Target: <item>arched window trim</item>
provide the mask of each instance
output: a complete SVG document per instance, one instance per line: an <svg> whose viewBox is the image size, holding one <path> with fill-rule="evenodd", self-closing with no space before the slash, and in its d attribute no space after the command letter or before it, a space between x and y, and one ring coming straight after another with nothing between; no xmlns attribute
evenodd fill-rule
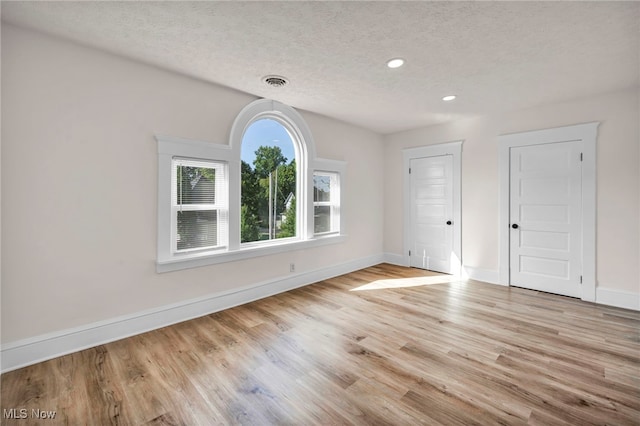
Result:
<svg viewBox="0 0 640 426"><path fill-rule="evenodd" d="M158 146L159 187L158 208L158 252L156 268L159 273L234 261L261 256L343 242L346 238L344 220L344 191L340 191L341 206L340 232L328 236L314 235L314 223L313 176L316 171L328 171L340 174L340 186L344 187L346 168L346 163L342 161L317 158L314 141L309 128L302 116L293 108L276 101L265 99L259 99L249 104L238 114L232 126L228 145L156 135ZM305 208L297 208L297 237L258 243L240 243L241 146L244 133L253 122L266 118L274 119L284 126L291 134L298 166L297 196L299 205ZM228 172L228 242L226 251L199 252L189 256L172 256L167 243L170 239L169 195L171 186L170 170L172 159L177 156L226 162Z"/></svg>
<svg viewBox="0 0 640 426"><path fill-rule="evenodd" d="M297 169L297 221L297 236L279 241L273 240L262 242L240 244L240 224L230 223L231 228L230 233L231 240L230 249L237 249L241 247L252 247L278 245L289 243L293 240L302 241L313 238L313 200L309 200L309 194L312 194L313 170L312 166L315 161L315 144L310 130L305 120L295 109L279 102L267 99L259 99L246 106L237 116L232 126L230 138L230 146L234 157L240 162L242 141L246 131L254 122L264 119L273 119L285 127L290 134L296 155ZM241 178L239 169L237 178L231 181L230 193L238 194L237 200L231 200L234 204L234 209L240 210L240 196Z"/></svg>
<svg viewBox="0 0 640 426"><path fill-rule="evenodd" d="M231 129L230 140L230 145L233 150L239 150L242 142L242 137L249 126L255 121L262 118L269 118L266 116L271 116L292 127L296 133L304 142L305 148L310 159L315 159L316 155L315 144L310 130L304 119L294 108L273 100L265 99L260 99L251 103L241 110L234 122ZM239 151L237 151L239 159Z"/></svg>

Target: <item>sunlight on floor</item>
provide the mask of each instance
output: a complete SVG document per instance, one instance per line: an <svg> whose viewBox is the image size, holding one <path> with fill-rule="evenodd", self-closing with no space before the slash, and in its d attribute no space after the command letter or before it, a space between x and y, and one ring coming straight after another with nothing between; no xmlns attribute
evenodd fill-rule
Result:
<svg viewBox="0 0 640 426"><path fill-rule="evenodd" d="M457 282L461 281L460 276L446 275L440 275L436 276L429 276L395 279L391 279L377 280L352 289L349 291L379 290L382 289L405 288Z"/></svg>

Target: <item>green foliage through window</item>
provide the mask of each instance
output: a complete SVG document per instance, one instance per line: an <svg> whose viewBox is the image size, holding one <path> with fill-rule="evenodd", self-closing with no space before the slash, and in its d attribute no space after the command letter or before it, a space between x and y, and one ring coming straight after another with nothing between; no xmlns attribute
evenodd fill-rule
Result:
<svg viewBox="0 0 640 426"><path fill-rule="evenodd" d="M292 140L282 125L272 120L265 119L256 121L250 126L245 135L257 124L265 128L260 136L259 146L251 153L250 148L243 137L241 172L241 242L248 242L296 236L296 190L297 168L295 158L288 159L281 147L290 152L294 152ZM279 139L275 139L272 132L278 132ZM253 158L252 165L244 160ZM261 123L266 120L270 123Z"/></svg>

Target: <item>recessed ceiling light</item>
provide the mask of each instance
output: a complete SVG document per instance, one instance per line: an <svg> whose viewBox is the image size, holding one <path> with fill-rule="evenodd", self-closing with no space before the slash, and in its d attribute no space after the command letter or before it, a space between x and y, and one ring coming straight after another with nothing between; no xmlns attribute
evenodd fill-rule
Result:
<svg viewBox="0 0 640 426"><path fill-rule="evenodd" d="M449 96L445 96L441 99L444 101L452 101L456 99L456 96L454 95L447 95Z"/></svg>
<svg viewBox="0 0 640 426"><path fill-rule="evenodd" d="M397 68L401 67L404 63L405 62L404 59L400 58L395 58L388 61L387 62L387 66L390 68Z"/></svg>
<svg viewBox="0 0 640 426"><path fill-rule="evenodd" d="M276 88L282 87L288 84L288 80L284 77L275 75L271 75L267 76L265 76L262 80L268 85L274 87L278 87Z"/></svg>

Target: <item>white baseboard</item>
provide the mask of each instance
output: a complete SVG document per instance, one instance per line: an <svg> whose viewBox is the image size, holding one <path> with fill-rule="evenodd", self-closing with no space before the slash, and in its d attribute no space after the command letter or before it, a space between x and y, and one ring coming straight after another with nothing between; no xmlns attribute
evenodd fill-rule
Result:
<svg viewBox="0 0 640 426"><path fill-rule="evenodd" d="M392 253L384 253L383 258L384 258L384 262L387 263L399 266L409 266L405 263L403 255Z"/></svg>
<svg viewBox="0 0 640 426"><path fill-rule="evenodd" d="M596 289L596 303L617 307L640 311L640 293L635 293L597 286Z"/></svg>
<svg viewBox="0 0 640 426"><path fill-rule="evenodd" d="M498 270L491 270L479 268L463 265L463 272L467 278L475 280L493 284L502 285L500 278L500 274Z"/></svg>
<svg viewBox="0 0 640 426"><path fill-rule="evenodd" d="M89 324L14 342L3 345L0 351L1 364L0 369L2 373L96 346L209 314L310 284L384 262L383 254L354 260L317 270L295 274L235 290L213 294L129 315Z"/></svg>

